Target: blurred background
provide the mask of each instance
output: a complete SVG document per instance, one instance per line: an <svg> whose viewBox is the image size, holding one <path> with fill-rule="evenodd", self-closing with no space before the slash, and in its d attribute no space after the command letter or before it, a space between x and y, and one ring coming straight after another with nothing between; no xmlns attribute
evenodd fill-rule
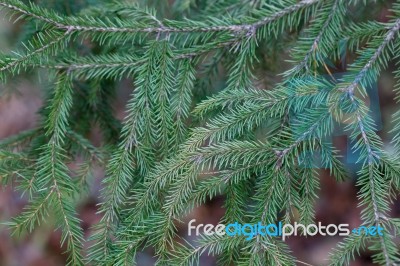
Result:
<svg viewBox="0 0 400 266"><path fill-rule="evenodd" d="M63 249L60 245L60 231L54 230L51 219L31 234L18 237L10 236L10 232L6 226L0 224L0 266L52 266L65 265L66 257ZM41 108L43 101L42 95L48 81L44 79L38 79L36 75L21 75L13 79L5 85L0 84L0 139L8 137L21 131L35 127L39 118L37 111ZM316 206L316 220L324 224L331 224L349 223L351 229L360 225L360 210L357 206L357 189L355 185L356 180L354 176L347 181L339 184L325 170L321 169L319 199ZM298 236L289 238L287 242L298 260L313 265L327 265L326 259L329 253L341 239L340 237L304 237ZM381 121L380 135L389 149L392 136L388 133L392 127L391 122L391 116L398 108L395 102L393 89L395 81L391 72L395 67L391 65L388 70L383 72L376 86L378 93L378 102L379 110L377 119ZM100 182L104 176L104 170L100 167L96 167L92 178L89 194L79 202L78 211L86 237L90 234L90 227L98 221L99 217L96 213L96 205L99 201L99 194ZM222 195L194 210L177 226L182 235L186 235L187 222L192 219L197 219L196 223L210 223L217 224L225 211L222 207L224 199ZM14 24L10 23L4 11L0 11L0 51L7 54L26 37L20 34L26 30L26 26L21 22ZM0 221L4 222L19 213L26 203L26 199L14 190L12 186L0 188ZM124 116L124 107L127 99L133 88L131 80L123 80L116 85L116 94L113 100L115 116L121 120ZM56 9L67 14L77 13L83 7L93 4L89 1L50 1L41 1L44 6ZM152 250L147 250L138 256L138 266L153 265ZM363 251L351 265L356 266L365 266L372 265L368 251ZM334 136L334 142L346 158L348 144L347 136ZM386 1L386 5L375 12L372 16L381 21L385 21L391 1ZM97 147L103 143L101 137L94 126L88 136ZM215 258L204 255L201 260L201 265L209 266L215 265ZM400 205L398 199L393 205L392 217L400 217ZM264 74L272 82L279 80L270 70ZM288 67L288 63L280 63L274 71L278 73ZM279 62L289 58L286 52L281 52ZM357 169L356 165L348 162L347 166L353 171ZM345 72L345 65L344 69L336 68L333 72ZM216 86L223 87L223 82L215 81ZM348 55L350 61L355 55ZM272 59L266 57L266 63ZM196 93L202 96L202 91Z"/></svg>

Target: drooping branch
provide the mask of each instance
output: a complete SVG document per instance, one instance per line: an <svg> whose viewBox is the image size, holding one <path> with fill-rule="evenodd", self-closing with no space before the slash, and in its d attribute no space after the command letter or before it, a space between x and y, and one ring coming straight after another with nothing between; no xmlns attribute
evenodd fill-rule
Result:
<svg viewBox="0 0 400 266"><path fill-rule="evenodd" d="M378 202L382 200L377 197L377 190L374 178L374 165L375 159L379 159L379 157L374 150L373 144L368 136L366 126L363 120L363 115L360 109L356 105L355 115L355 125L360 131L362 143L364 144L366 149L368 162L368 184L370 188L370 193L372 204L373 217L375 226L381 225L381 213ZM368 61L362 68L356 76L351 84L340 90L348 95L353 105L356 104L356 99L354 95L355 90L366 77L368 72L372 69L384 52L387 47L395 38L400 29L400 19L397 19L394 24L387 33L382 43L378 47ZM389 252L384 238L380 234L379 237L380 244L386 265L390 265L393 263L390 258Z"/></svg>

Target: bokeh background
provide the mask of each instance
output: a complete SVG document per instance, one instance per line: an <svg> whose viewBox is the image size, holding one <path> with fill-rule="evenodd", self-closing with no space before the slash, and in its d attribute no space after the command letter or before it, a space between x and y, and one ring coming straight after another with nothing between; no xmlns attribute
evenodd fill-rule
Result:
<svg viewBox="0 0 400 266"><path fill-rule="evenodd" d="M0 266L50 266L65 265L66 258L63 247L60 247L60 232L54 229L50 219L31 234L18 237L12 236L6 226L0 224ZM46 79L39 80L36 75L21 75L4 85L0 85L0 140L21 131L35 127L38 123L39 117L36 113L43 104L42 93L48 82ZM324 224L332 224L349 223L351 228L360 226L360 208L358 208L357 196L356 177L352 175L348 181L338 184L325 170L321 169L319 199L316 204L316 220ZM338 237L304 237L298 236L289 238L287 242L298 259L311 265L326 265L329 252L342 239ZM379 96L378 100L380 108L379 118L383 124L378 134L384 139L386 147L390 150L391 146L390 141L392 136L388 133L392 127L391 116L398 108L394 100L394 91L395 81L391 72L396 66L390 65L387 71L383 72L376 86ZM86 237L90 234L90 227L99 220L96 210L96 206L99 202L99 194L100 182L104 176L104 169L96 166L91 182L91 188L87 196L78 203L78 211ZM193 210L178 227L181 234L186 236L187 222L192 219L196 219L198 223L218 223L224 212L222 207L224 198L220 196ZM4 11L0 11L0 52L9 53L23 38L20 34L23 28L23 23L12 24ZM14 190L12 186L0 188L0 221L4 222L20 212L27 200ZM132 80L122 80L117 86L117 93L113 103L116 117L120 119L124 116L124 107L127 99L132 89ZM57 1L53 0L42 4L66 13L74 13L92 3L76 1ZM152 250L146 250L138 256L138 266L153 265ZM368 251L363 251L351 265L356 266L365 266L372 265ZM347 136L335 136L334 142L343 155L347 155ZM384 7L373 14L379 21L386 21L386 16L391 12ZM88 136L95 145L101 145L102 141L95 127ZM277 73L289 66L284 60L289 58L287 53L282 53L279 62L284 62L275 68ZM215 265L215 258L204 255L201 260L201 265ZM393 205L392 217L400 217L400 205L398 199ZM268 72L264 74L272 81L278 81L279 77L272 72ZM332 72L345 72L345 64L342 69L336 68ZM349 169L357 169L356 165L348 164ZM350 62L355 55L348 55ZM387 1L388 7L392 1Z"/></svg>

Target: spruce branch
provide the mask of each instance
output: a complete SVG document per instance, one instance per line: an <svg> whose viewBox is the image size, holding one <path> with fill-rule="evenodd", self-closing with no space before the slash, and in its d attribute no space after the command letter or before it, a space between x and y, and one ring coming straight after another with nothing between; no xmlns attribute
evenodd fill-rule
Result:
<svg viewBox="0 0 400 266"><path fill-rule="evenodd" d="M36 163L36 179L33 181L38 188L37 190L40 196L27 207L20 217L15 220L14 229L19 230L27 226L29 230L33 229L34 224L45 218L51 206L57 214L58 220L58 225L62 230L62 236L61 245L67 240L67 248L69 252L69 265L83 265L82 247L83 237L82 231L79 225L79 220L75 217L76 213L66 199L75 189L70 183L68 173L68 169L64 162L66 158L62 146L64 142L65 131L68 124L68 112L71 105L71 83L62 73L56 83L56 88L52 98L49 104L49 109L48 118L45 122L46 133L49 138L49 142L40 148L40 155ZM47 197L42 191L49 190Z"/></svg>
<svg viewBox="0 0 400 266"><path fill-rule="evenodd" d="M323 7L320 14L317 14L321 17L327 16L323 23L321 27L319 27L318 20L314 22L318 28L317 35L312 41L309 49L304 56L302 60L295 65L290 71L285 73L285 75L295 75L301 72L305 72L306 74L310 74L309 64L309 60L314 57L318 50L321 50L320 44L323 40L325 45L329 42L321 39L324 38L328 38L332 41L340 31L340 28L334 27L340 25L341 21L342 23L341 16L345 11L341 0L337 0L333 1L330 1L330 3ZM322 47L322 54L326 53L327 48ZM303 41L308 44L309 44L308 38ZM292 57L299 56L296 55ZM301 51L298 52L301 53Z"/></svg>
<svg viewBox="0 0 400 266"><path fill-rule="evenodd" d="M256 29L290 14L299 10L318 3L319 0L303 0L292 6L283 9L270 17L266 17L252 23L239 25L230 25L224 26L220 25L184 27L170 27L162 25L157 27L134 28L111 26L106 27L98 26L90 26L67 24L74 19L68 19L58 16L47 11L39 8L31 4L28 6L17 0L11 0L7 1L1 1L0 6L4 7L50 24L59 29L69 31L84 31L107 32L138 33L138 32L147 33L172 33L176 32L180 33L193 32L218 32L222 31L235 32L249 32L251 35ZM96 21L96 19L87 17L87 21ZM92 23L96 25L101 23Z"/></svg>
<svg viewBox="0 0 400 266"><path fill-rule="evenodd" d="M34 62L45 60L46 62L49 55L55 54L64 47L68 40L71 36L71 31L67 30L61 34L57 32L52 32L45 34L43 34L44 36L39 35L37 38L25 45L26 51L22 53L16 52L17 56L13 58L14 57L7 57L4 59L0 59L0 78L1 76L4 80L6 76L5 72L9 72L13 74L19 72L22 68L27 69L31 65L36 63Z"/></svg>
<svg viewBox="0 0 400 266"><path fill-rule="evenodd" d="M351 148L358 156L357 185L363 225L384 227L386 235L373 237L351 235L338 245L331 257L331 265L348 264L361 249L371 249L374 263L394 266L400 261L393 233L400 230L397 220L389 217L392 202L396 199L400 186L397 146L391 155L386 151L369 111L361 98L366 97L367 89L389 63L398 61L400 20L400 4L394 4L389 22L364 21L361 16L370 15L367 6L357 1L325 0L235 1L177 1L173 3L153 1L122 2L99 5L66 15L56 7L52 10L18 0L0 0L0 6L26 23L21 27L24 50L0 58L0 77L2 81L20 71L41 68L48 71L38 71L39 77L56 77L55 86L43 93L45 99L38 128L0 142L0 183L18 182L18 189L29 192L28 205L10 224L17 234L25 228L31 231L52 214L62 233L61 244L66 243L69 264L124 265L135 264L138 252L154 249L156 265L197 265L205 253L216 255L220 264L249 265L294 265L301 262L294 257L286 244L273 238L257 235L248 241L241 237L201 236L194 247L179 233L177 223L196 207L218 197L223 197L225 213L221 222L259 223L291 222L295 218L305 224L313 222L320 183L317 168L326 168L338 182L346 178L345 168L332 144L326 138L331 136L337 123L347 117L345 130L354 144ZM86 180L94 163L105 167L99 207L100 220L94 227L86 262L82 252L85 240L76 211L76 199L84 194ZM321 76L325 73L332 75L343 56L343 50L359 55L343 77L332 82ZM133 83L121 124L113 108L115 96L120 96L119 88L129 82ZM95 127L102 135L100 147L96 147L87 139ZM279 61L290 48L292 64L287 71ZM284 79L274 78L279 70ZM351 17L348 13L353 8L358 9ZM398 133L393 141L400 143ZM163 10L172 5L172 12ZM75 171L73 166L78 162L79 169ZM398 125L399 111L394 120Z"/></svg>
<svg viewBox="0 0 400 266"><path fill-rule="evenodd" d="M379 59L380 61L382 55L390 44L397 36L396 36L398 33L400 29L400 19L397 19L394 23L393 25L386 34L383 41L380 45L375 51L369 60L358 73L351 84L340 90L342 91L349 94L351 98L354 94L354 91L366 77L367 76L369 71L374 67L374 63L375 65Z"/></svg>
<svg viewBox="0 0 400 266"><path fill-rule="evenodd" d="M365 152L367 163L365 174L366 181L360 181L360 185L369 187L367 191L362 193L363 200L362 205L371 204L372 221L375 226L382 226L381 216L386 208L386 200L384 196L378 194L378 190L376 187L376 179L377 171L375 167L376 161L380 159L379 155L376 152L379 142L375 136L375 132L370 132L371 128L366 122L364 118L365 114L360 108L354 94L354 90L358 88L368 76L367 76L375 66L382 55L393 40L400 29L400 21L398 18L394 24L386 34L383 40L376 49L368 61L355 76L352 82L346 87L340 90L349 97L351 104L355 109L353 116L354 116L354 126L358 128L358 132L354 131L353 140L357 133L361 134L361 141L356 144L355 148L362 148ZM386 265L391 265L395 262L392 261L392 256L387 246L387 242L383 236L379 236L380 245L383 255L383 260ZM369 193L370 195L367 201L365 193ZM369 217L366 209L366 217L363 218Z"/></svg>
<svg viewBox="0 0 400 266"><path fill-rule="evenodd" d="M16 66L21 63L28 60L32 57L37 55L41 53L52 46L58 43L64 39L71 33L70 31L66 31L64 34L54 40L43 46L20 58L16 60L14 60L10 63L0 68L0 71L5 71Z"/></svg>
<svg viewBox="0 0 400 266"><path fill-rule="evenodd" d="M27 66L36 67L46 69L64 70L68 74L76 78L91 79L96 79L100 78L109 79L120 79L124 77L132 77L135 73L134 68L146 62L136 55L122 56L118 54L112 55L89 56L83 58L74 56L68 60L68 63L49 62L46 64L27 64ZM192 60L208 53L215 49L226 48L240 41L235 39L234 40L222 43L218 42L214 45L207 47L195 49L197 52L192 52L187 49L183 50L173 51L174 56L171 59L181 61Z"/></svg>

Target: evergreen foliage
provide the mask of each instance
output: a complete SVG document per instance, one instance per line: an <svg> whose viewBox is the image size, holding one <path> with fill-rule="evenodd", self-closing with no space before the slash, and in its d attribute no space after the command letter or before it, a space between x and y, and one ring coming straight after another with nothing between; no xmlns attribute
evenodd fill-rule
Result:
<svg viewBox="0 0 400 266"><path fill-rule="evenodd" d="M30 198L23 212L7 224L18 234L25 230L32 231L51 215L57 218L56 225L62 232L62 241L67 247L69 265L135 265L135 255L146 247L153 247L159 265L196 265L202 253L217 255L221 265L294 265L299 263L282 240L258 235L248 242L242 237L204 236L195 244L186 243L177 233L176 225L192 209L221 194L225 196L225 214L222 222L272 223L298 221L307 224L316 221L314 204L318 197L320 168L326 168L338 182L349 178L345 165L329 139L340 121L346 120L345 130L354 145L350 148L358 158L357 183L363 226L382 226L387 234L375 237L350 235L331 252L330 265L348 265L357 253L366 248L374 252L373 261L381 265L400 265L399 253L394 237L400 226L400 220L390 216L391 204L400 190L400 110L393 115L393 143L395 150L388 152L376 130L376 125L363 100L368 97L366 88L372 85L389 63L397 63L400 50L400 1L393 3L386 22L374 21L370 5L378 9L387 1L304 0L254 1L213 0L141 1L91 2L68 12L45 1L40 4L17 0L0 0L0 6L13 21L23 21L22 43L13 53L0 55L0 81L7 83L22 73L45 73L54 86L45 92L46 102L40 111L41 121L39 127L0 141L0 172L2 184L18 183L17 188ZM99 211L101 218L89 240L85 239L76 210L77 200L85 194L88 177L95 163L106 168ZM132 79L134 88L126 105L126 116L121 123L113 114L112 99L120 79ZM344 52L356 55L341 79L330 78L333 64L343 59ZM86 138L93 125L98 125L104 138L102 147L96 147ZM290 51L289 66L283 69L273 69L286 51ZM85 158L78 172L72 171L68 165L79 158ZM279 82L268 73L281 73ZM85 241L91 241L90 250L83 250ZM398 94L400 86L393 88ZM394 71L398 79L400 71Z"/></svg>

